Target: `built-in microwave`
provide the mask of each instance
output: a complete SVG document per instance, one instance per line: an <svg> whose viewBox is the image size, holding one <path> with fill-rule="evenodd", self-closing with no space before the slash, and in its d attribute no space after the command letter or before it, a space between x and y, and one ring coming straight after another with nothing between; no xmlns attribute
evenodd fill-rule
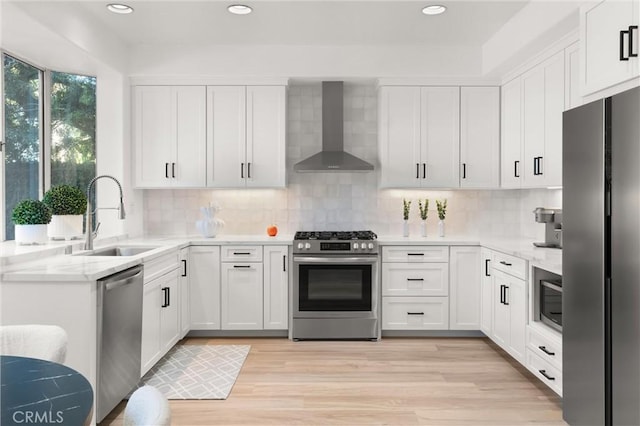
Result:
<svg viewBox="0 0 640 426"><path fill-rule="evenodd" d="M539 282L539 320L557 331L562 332L562 284L561 280L541 279Z"/></svg>

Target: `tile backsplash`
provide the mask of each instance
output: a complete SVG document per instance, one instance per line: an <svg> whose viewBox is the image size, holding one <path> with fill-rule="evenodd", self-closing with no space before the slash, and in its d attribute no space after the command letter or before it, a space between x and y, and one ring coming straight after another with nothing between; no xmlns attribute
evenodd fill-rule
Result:
<svg viewBox="0 0 640 426"><path fill-rule="evenodd" d="M214 203L222 207L218 216L227 223L222 232L228 234L263 234L270 223L277 224L281 233L292 233L298 230L336 230L371 229L380 235L400 235L402 231L402 198L412 200L410 219L411 232L417 234L419 230L418 199L430 198L428 232L437 233L436 199L448 199L446 226L448 235L507 236L519 235L539 239L544 239L544 225L535 223L532 211L536 206L561 207L561 190L459 190L451 191L378 189L378 170L370 173L297 173L293 171L293 164L321 151L321 111L322 99L320 82L289 86L287 110L287 189L187 190L144 190L145 213L144 232L148 235L175 235L196 233L194 222L200 218L199 207ZM377 147L377 93L376 86L344 82L344 139L345 150L379 167Z"/></svg>

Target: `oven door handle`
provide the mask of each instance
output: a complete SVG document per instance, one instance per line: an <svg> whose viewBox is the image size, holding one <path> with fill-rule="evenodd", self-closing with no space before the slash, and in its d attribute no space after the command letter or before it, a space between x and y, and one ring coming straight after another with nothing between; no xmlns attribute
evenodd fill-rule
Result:
<svg viewBox="0 0 640 426"><path fill-rule="evenodd" d="M365 257L302 257L294 256L294 262L297 263L355 263L373 263L377 261L377 256Z"/></svg>

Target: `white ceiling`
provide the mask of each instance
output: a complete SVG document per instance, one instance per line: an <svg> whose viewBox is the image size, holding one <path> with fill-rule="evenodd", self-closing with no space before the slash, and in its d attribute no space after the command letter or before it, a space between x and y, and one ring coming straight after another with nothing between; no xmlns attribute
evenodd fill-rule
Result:
<svg viewBox="0 0 640 426"><path fill-rule="evenodd" d="M106 28L107 32L129 45L176 43L181 44L260 45L369 45L480 46L528 2L517 0L486 1L482 0L469 1L451 0L400 1L326 0L318 1L296 0L285 1L253 0L242 1L230 0L185 1L119 0L135 8L135 13L128 15L118 15L108 12L105 7L109 0L47 1L18 0L19 6L54 23L63 15L67 19L72 18L96 24L96 28ZM226 9L228 5L239 2L253 6L253 14L243 16L231 15ZM426 4L445 4L449 8L445 14L437 16L425 16L420 11Z"/></svg>

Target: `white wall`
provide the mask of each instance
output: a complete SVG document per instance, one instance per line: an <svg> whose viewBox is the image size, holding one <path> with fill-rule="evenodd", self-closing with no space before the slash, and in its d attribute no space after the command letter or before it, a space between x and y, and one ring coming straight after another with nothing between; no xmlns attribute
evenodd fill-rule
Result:
<svg viewBox="0 0 640 426"><path fill-rule="evenodd" d="M447 235L508 236L518 235L540 239L544 239L544 226L534 222L533 208L540 206L556 207L561 198L559 190L432 191L420 190L378 190L379 168L377 153L377 92L374 86L345 82L345 150L375 164L377 171L370 173L296 173L292 170L295 163L319 151L321 146L321 85L317 83L293 85L288 90L287 151L288 185L286 189L261 190L144 190L145 214L144 229L146 234L163 235L196 234L194 222L199 219L199 207L214 202L223 208L219 215L226 223L225 234L262 234L270 223L276 223L282 233L292 233L298 230L328 230L371 229L381 235L400 235L402 228L402 198L413 200L410 217L411 233L419 234L418 198L431 200L428 222L429 233L435 234L437 227L435 199L448 198Z"/></svg>

